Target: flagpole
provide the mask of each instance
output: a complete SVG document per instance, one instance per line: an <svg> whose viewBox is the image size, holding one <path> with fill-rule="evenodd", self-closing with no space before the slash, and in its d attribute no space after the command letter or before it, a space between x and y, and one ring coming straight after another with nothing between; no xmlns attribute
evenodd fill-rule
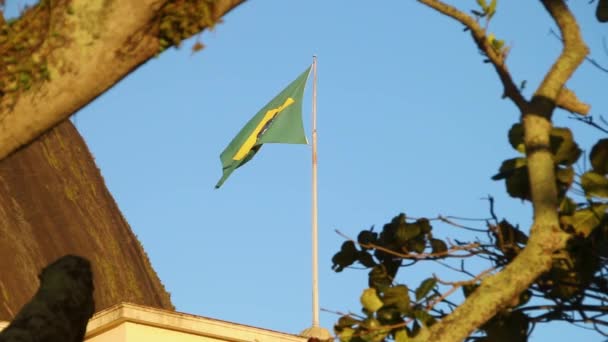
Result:
<svg viewBox="0 0 608 342"><path fill-rule="evenodd" d="M317 186L317 111L316 107L317 97L317 58L314 54L312 67L313 75L312 102L312 262L313 314L312 327L319 327L319 301L318 278L318 209Z"/></svg>
<svg viewBox="0 0 608 342"><path fill-rule="evenodd" d="M312 67L313 77L312 100L312 291L312 326L304 330L300 336L313 337L321 341L329 341L334 340L328 330L320 327L319 318L319 297L318 274L318 235L317 182L317 110L316 106L317 98L317 58L314 54Z"/></svg>

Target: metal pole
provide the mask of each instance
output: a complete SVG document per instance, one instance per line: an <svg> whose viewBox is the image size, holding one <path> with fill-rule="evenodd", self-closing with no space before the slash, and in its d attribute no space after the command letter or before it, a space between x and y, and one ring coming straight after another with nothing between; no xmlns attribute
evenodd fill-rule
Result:
<svg viewBox="0 0 608 342"><path fill-rule="evenodd" d="M312 68L313 72L312 109L312 272L313 302L313 327L319 327L319 302L318 279L318 228L317 219L318 215L317 208L317 128L316 108L317 96L317 59L314 55Z"/></svg>

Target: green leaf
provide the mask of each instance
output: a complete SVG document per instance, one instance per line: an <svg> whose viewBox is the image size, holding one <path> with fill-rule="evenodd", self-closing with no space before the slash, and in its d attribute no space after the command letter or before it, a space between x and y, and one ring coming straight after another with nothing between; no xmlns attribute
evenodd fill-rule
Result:
<svg viewBox="0 0 608 342"><path fill-rule="evenodd" d="M487 13L488 6L485 0L477 0L477 4Z"/></svg>
<svg viewBox="0 0 608 342"><path fill-rule="evenodd" d="M409 336L406 329L404 328L397 330L394 334L394 338L395 342L409 342L410 340Z"/></svg>
<svg viewBox="0 0 608 342"><path fill-rule="evenodd" d="M564 198L560 204L559 211L560 215L573 215L577 208L576 204L572 199L568 197L564 197Z"/></svg>
<svg viewBox="0 0 608 342"><path fill-rule="evenodd" d="M420 236L418 236L418 237L409 241L408 242L407 246L408 250L418 253L423 253L425 248L426 248L426 244L424 238L420 238Z"/></svg>
<svg viewBox="0 0 608 342"><path fill-rule="evenodd" d="M504 160L501 165L499 169L499 173L492 177L493 180L498 180L507 178L515 172L519 168L527 167L527 162L526 158L511 158L513 159Z"/></svg>
<svg viewBox="0 0 608 342"><path fill-rule="evenodd" d="M388 273L384 265L376 265L369 273L369 286L379 289L380 291L384 291L387 288L392 284L392 279Z"/></svg>
<svg viewBox="0 0 608 342"><path fill-rule="evenodd" d="M602 174L608 174L608 139L601 139L594 145L591 151L590 155L590 159L593 170L597 173Z"/></svg>
<svg viewBox="0 0 608 342"><path fill-rule="evenodd" d="M421 234L421 228L418 224L414 223L410 224L404 223L398 226L396 231L395 236L398 242L402 244L411 239Z"/></svg>
<svg viewBox="0 0 608 342"><path fill-rule="evenodd" d="M592 171L588 171L581 176L581 185L585 193L587 198L594 197L608 198L608 178L601 174Z"/></svg>
<svg viewBox="0 0 608 342"><path fill-rule="evenodd" d="M568 187L571 185L574 180L574 171L571 165L567 167L558 167L556 171L556 177L558 181Z"/></svg>
<svg viewBox="0 0 608 342"><path fill-rule="evenodd" d="M369 288L365 290L361 296L360 299L362 305L368 312L373 313L375 312L383 306L383 302L381 300L378 296L375 288Z"/></svg>
<svg viewBox="0 0 608 342"><path fill-rule="evenodd" d="M493 180L506 179L505 183L507 191L511 197L527 200L530 199L528 175L527 166L526 167L527 162L525 158L516 158L503 161L498 174L494 175L492 178Z"/></svg>
<svg viewBox="0 0 608 342"><path fill-rule="evenodd" d="M429 220L426 218L421 218L416 220L416 224L420 226L421 231L423 234L427 234L431 232L432 231L432 227Z"/></svg>
<svg viewBox="0 0 608 342"><path fill-rule="evenodd" d="M350 342L354 335L355 331L354 329L350 328L344 328L338 335L339 338L341 342Z"/></svg>
<svg viewBox="0 0 608 342"><path fill-rule="evenodd" d="M420 285L415 291L416 300L418 301L425 297L435 286L437 282L437 280L436 279L431 277L424 280Z"/></svg>
<svg viewBox="0 0 608 342"><path fill-rule="evenodd" d="M488 19L489 19L495 14L496 10L497 0L491 0L491 2L489 6L488 7L488 11L487 9L488 15Z"/></svg>
<svg viewBox="0 0 608 342"><path fill-rule="evenodd" d="M551 132L550 137L550 143L555 163L558 164L571 165L576 162L582 152L574 140L572 133L569 128L554 127Z"/></svg>
<svg viewBox="0 0 608 342"><path fill-rule="evenodd" d="M383 303L387 306L394 305L400 312L405 313L409 311L410 307L410 300L409 296L408 287L404 285L398 285L385 289L383 296Z"/></svg>
<svg viewBox="0 0 608 342"><path fill-rule="evenodd" d="M576 211L573 216L572 223L574 229L577 233L582 235L586 237L598 226L606 214L606 210L608 209L608 205L605 204L601 205L596 205L589 208L584 209Z"/></svg>
<svg viewBox="0 0 608 342"><path fill-rule="evenodd" d="M429 327L435 323L435 318L426 311L422 310L417 310L414 314L415 318L422 323L423 326L428 327Z"/></svg>
<svg viewBox="0 0 608 342"><path fill-rule="evenodd" d="M360 321L355 319L352 317L348 315L345 315L339 318L337 325L336 323L336 327L341 328L343 328L352 327L352 326L360 323Z"/></svg>

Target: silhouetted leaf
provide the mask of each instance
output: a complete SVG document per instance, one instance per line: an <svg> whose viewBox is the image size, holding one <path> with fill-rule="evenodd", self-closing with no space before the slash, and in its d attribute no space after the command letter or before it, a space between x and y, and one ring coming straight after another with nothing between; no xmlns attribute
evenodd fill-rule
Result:
<svg viewBox="0 0 608 342"><path fill-rule="evenodd" d="M395 235L397 241L401 244L421 234L421 227L416 223L411 224L403 223L405 224L400 224L397 228Z"/></svg>
<svg viewBox="0 0 608 342"><path fill-rule="evenodd" d="M437 282L438 281L434 278L426 278L415 291L416 300L418 301L425 297L435 286Z"/></svg>
<svg viewBox="0 0 608 342"><path fill-rule="evenodd" d="M597 173L602 174L608 174L608 139L601 139L594 145L589 156L593 170Z"/></svg>
<svg viewBox="0 0 608 342"><path fill-rule="evenodd" d="M574 140L572 133L568 128L555 127L551 130L550 143L554 161L557 164L571 165L576 162L582 152Z"/></svg>
<svg viewBox="0 0 608 342"><path fill-rule="evenodd" d="M467 297L476 290L479 285L475 284L467 284L462 287L463 293L464 296Z"/></svg>
<svg viewBox="0 0 608 342"><path fill-rule="evenodd" d="M590 171L585 173L581 177L581 185L585 193L586 197L595 197L608 198L608 178L601 174Z"/></svg>
<svg viewBox="0 0 608 342"><path fill-rule="evenodd" d="M426 311L422 310L416 310L414 314L415 318L422 323L423 326L429 327L433 325L436 321L437 320Z"/></svg>
<svg viewBox="0 0 608 342"><path fill-rule="evenodd" d="M357 239L358 243L363 244L375 244L377 239L378 234L372 231L373 227L369 230L365 230L360 232Z"/></svg>
<svg viewBox="0 0 608 342"><path fill-rule="evenodd" d="M433 254L442 253L447 251L447 244L443 241L439 239L431 239L430 244L431 244L432 252Z"/></svg>
<svg viewBox="0 0 608 342"><path fill-rule="evenodd" d="M409 241L408 242L407 246L408 250L418 253L423 253L425 248L426 248L426 244L424 238L420 238L420 236L416 238Z"/></svg>
<svg viewBox="0 0 608 342"><path fill-rule="evenodd" d="M337 323L334 327L337 331L342 329L351 327L360 323L360 321L355 319L349 315L345 315L341 317L340 318Z"/></svg>
<svg viewBox="0 0 608 342"><path fill-rule="evenodd" d="M371 255L366 251L360 251L359 253L358 260L362 265L368 268L370 268L376 266L376 263Z"/></svg>
<svg viewBox="0 0 608 342"><path fill-rule="evenodd" d="M597 20L601 23L608 22L608 0L599 0L598 3L596 10L596 16Z"/></svg>
<svg viewBox="0 0 608 342"><path fill-rule="evenodd" d="M353 241L347 241L343 243L340 251L333 256L332 260L333 266L332 264L332 269L336 272L341 272L344 268L349 266L353 264L358 258L358 251Z"/></svg>
<svg viewBox="0 0 608 342"><path fill-rule="evenodd" d="M392 277L388 273L384 265L377 265L369 272L368 283L370 287L376 288L381 291L383 291L387 288L392 284Z"/></svg>
<svg viewBox="0 0 608 342"><path fill-rule="evenodd" d="M510 143L513 148L520 153L525 154L524 133L523 127L521 123L517 123L513 125L509 131L508 138Z"/></svg>
<svg viewBox="0 0 608 342"><path fill-rule="evenodd" d="M432 231L432 227L429 220L426 218L421 218L417 220L416 219L416 223L420 228L420 229L423 234L427 234L431 232Z"/></svg>
<svg viewBox="0 0 608 342"><path fill-rule="evenodd" d="M527 200L530 199L529 185L527 167L527 162L525 158L515 158L503 161L498 174L492 177L493 180L506 179L505 183L508 194L513 197Z"/></svg>

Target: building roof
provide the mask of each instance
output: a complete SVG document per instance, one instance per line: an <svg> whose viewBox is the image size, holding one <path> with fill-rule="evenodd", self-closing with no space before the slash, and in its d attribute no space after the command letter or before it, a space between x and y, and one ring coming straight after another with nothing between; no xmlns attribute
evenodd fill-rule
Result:
<svg viewBox="0 0 608 342"><path fill-rule="evenodd" d="M219 341L232 342L268 342L281 341L306 342L306 338L295 335L204 317L128 303L122 303L96 313L89 321L85 338L86 342L102 342L106 341L117 342L145 341L150 342L160 341L185 342ZM9 322L0 322L0 329L5 328Z"/></svg>

